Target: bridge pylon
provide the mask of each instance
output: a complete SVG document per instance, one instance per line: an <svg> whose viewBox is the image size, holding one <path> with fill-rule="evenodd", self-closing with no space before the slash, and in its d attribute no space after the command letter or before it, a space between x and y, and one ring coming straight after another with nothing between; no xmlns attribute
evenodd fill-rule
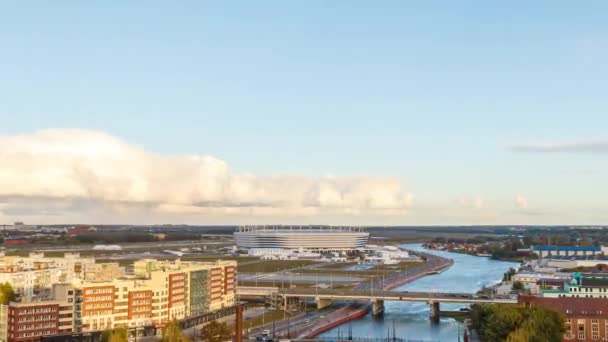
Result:
<svg viewBox="0 0 608 342"><path fill-rule="evenodd" d="M378 299L372 299L372 315L377 317L382 315L384 312L384 300Z"/></svg>
<svg viewBox="0 0 608 342"><path fill-rule="evenodd" d="M321 310L322 309L329 307L332 303L332 299L331 298L327 298L317 297L316 300L317 305L317 309Z"/></svg>
<svg viewBox="0 0 608 342"><path fill-rule="evenodd" d="M430 301L429 304L430 308L429 313L429 318L432 322L436 323L439 322L440 316L440 302L434 301Z"/></svg>

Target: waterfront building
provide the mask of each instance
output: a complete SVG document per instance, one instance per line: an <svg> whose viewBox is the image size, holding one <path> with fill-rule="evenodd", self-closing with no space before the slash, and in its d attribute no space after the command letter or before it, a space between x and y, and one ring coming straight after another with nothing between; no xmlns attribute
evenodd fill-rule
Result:
<svg viewBox="0 0 608 342"><path fill-rule="evenodd" d="M587 298L608 298L608 274L602 274L586 275L579 273L574 273L569 281L565 281L562 289L544 289L540 291L541 297L551 297L555 298L564 297Z"/></svg>
<svg viewBox="0 0 608 342"><path fill-rule="evenodd" d="M598 256L603 255L603 247L597 246L565 246L543 245L536 245L531 247L531 251L536 254L542 259L543 258L560 257L558 256L569 257L581 256L583 257L594 256Z"/></svg>
<svg viewBox="0 0 608 342"><path fill-rule="evenodd" d="M362 228L356 227L309 226L246 226L238 228L234 235L237 247L241 249L260 248L301 249L320 251L347 251L365 247L369 238L369 233Z"/></svg>
<svg viewBox="0 0 608 342"><path fill-rule="evenodd" d="M557 311L565 317L566 329L564 336L564 341L580 341L578 342L604 341L608 340L608 299L604 298L582 298L570 297L554 298L520 295L517 301L522 305L530 307L535 306L540 306Z"/></svg>
<svg viewBox="0 0 608 342"><path fill-rule="evenodd" d="M557 273L551 274L536 272L520 272L515 274L511 277L511 281L516 282L520 282L526 285L536 285L538 281L551 279L554 280L568 281L571 277L571 274L567 273Z"/></svg>
<svg viewBox="0 0 608 342"><path fill-rule="evenodd" d="M546 267L549 267L557 269L573 269L579 267L596 267L599 265L608 265L608 258L604 256L600 256L580 257L568 256L570 257L551 257L543 260Z"/></svg>

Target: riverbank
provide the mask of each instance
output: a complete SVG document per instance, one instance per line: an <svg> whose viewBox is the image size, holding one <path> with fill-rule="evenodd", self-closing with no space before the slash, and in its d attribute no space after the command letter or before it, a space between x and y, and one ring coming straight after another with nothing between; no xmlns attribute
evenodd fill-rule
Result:
<svg viewBox="0 0 608 342"><path fill-rule="evenodd" d="M352 305L335 311L325 317L322 321L318 322L307 329L299 333L298 338L301 339L308 339L313 338L324 332L328 331L334 328L367 315L370 310L370 304L366 304L364 305Z"/></svg>
<svg viewBox="0 0 608 342"><path fill-rule="evenodd" d="M375 289L390 290L410 283L425 276L440 273L451 267L454 263L454 260L450 258L445 258L434 254L423 252L419 250L402 249L410 253L415 254L423 258L424 262L416 266L398 273L392 274L386 277L376 278L367 282L361 283L354 288L357 290L368 290Z"/></svg>
<svg viewBox="0 0 608 342"><path fill-rule="evenodd" d="M467 255L477 257L485 257L500 261L521 263L525 261L525 258L521 256L504 257L497 254L492 254L479 252L475 250L469 250L461 248L451 248L447 247L443 244L426 243L421 245L426 249L435 251Z"/></svg>

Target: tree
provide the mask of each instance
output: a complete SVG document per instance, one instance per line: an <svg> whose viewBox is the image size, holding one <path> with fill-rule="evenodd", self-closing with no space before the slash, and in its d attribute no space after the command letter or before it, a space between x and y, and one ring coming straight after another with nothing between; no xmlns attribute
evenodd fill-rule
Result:
<svg viewBox="0 0 608 342"><path fill-rule="evenodd" d="M524 284L520 281L514 281L512 285L512 289L517 292L524 290Z"/></svg>
<svg viewBox="0 0 608 342"><path fill-rule="evenodd" d="M503 277L503 281L510 281L512 277L512 276L516 274L516 270L514 268L510 268L507 272L504 273Z"/></svg>
<svg viewBox="0 0 608 342"><path fill-rule="evenodd" d="M161 342L182 342L182 338L181 329L177 320L175 319L167 323L167 324L162 330L162 335Z"/></svg>
<svg viewBox="0 0 608 342"><path fill-rule="evenodd" d="M209 323L202 328L201 335L201 341L212 342L219 342L230 341L232 338L232 332L230 328L225 321L220 323L214 320Z"/></svg>
<svg viewBox="0 0 608 342"><path fill-rule="evenodd" d="M565 329L563 317L555 311L541 307L527 307L510 305L490 304L476 305L472 307L472 316L473 326L478 332L483 341L531 342L557 342L562 340Z"/></svg>
<svg viewBox="0 0 608 342"><path fill-rule="evenodd" d="M117 328L119 329L111 330L106 330L102 333L101 342L126 342L128 341L128 337L127 330L123 328Z"/></svg>
<svg viewBox="0 0 608 342"><path fill-rule="evenodd" d="M16 295L11 285L10 284L5 282L5 283L0 284L0 303L3 304L7 304L12 301L16 301Z"/></svg>

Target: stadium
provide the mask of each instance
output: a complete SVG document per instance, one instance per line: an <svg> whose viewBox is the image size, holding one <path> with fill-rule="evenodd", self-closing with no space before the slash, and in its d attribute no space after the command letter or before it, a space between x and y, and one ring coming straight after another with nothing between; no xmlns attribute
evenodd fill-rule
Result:
<svg viewBox="0 0 608 342"><path fill-rule="evenodd" d="M352 250L365 247L368 241L369 233L362 228L358 227L311 226L244 226L239 228L234 234L236 244L239 249L264 248L295 249L334 251L339 251Z"/></svg>

